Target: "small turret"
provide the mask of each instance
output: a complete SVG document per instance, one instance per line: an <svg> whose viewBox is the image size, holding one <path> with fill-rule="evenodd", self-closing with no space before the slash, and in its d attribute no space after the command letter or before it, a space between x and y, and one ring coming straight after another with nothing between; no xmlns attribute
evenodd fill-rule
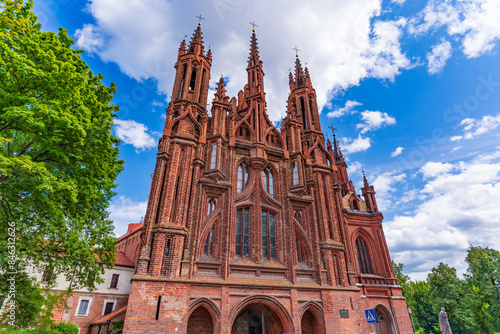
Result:
<svg viewBox="0 0 500 334"><path fill-rule="evenodd" d="M374 187L369 184L365 174L363 170L363 177L364 187L360 190L362 191L362 195L365 199L366 204L369 212L378 212L378 209L375 197L375 192Z"/></svg>

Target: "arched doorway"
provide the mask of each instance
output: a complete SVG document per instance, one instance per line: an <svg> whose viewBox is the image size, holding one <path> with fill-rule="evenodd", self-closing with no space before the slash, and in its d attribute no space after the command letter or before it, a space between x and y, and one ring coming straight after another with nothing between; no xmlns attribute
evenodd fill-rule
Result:
<svg viewBox="0 0 500 334"><path fill-rule="evenodd" d="M322 319L318 319L310 310L306 310L303 314L301 320L301 330L302 334L325 334L325 330Z"/></svg>
<svg viewBox="0 0 500 334"><path fill-rule="evenodd" d="M393 327L392 318L386 308L381 306L379 306L375 308L376 318L377 316L377 322L375 325L376 330L377 334L393 334Z"/></svg>
<svg viewBox="0 0 500 334"><path fill-rule="evenodd" d="M209 334L213 333L213 322L212 317L206 308L202 306L197 307L191 314L188 321L187 332L189 334Z"/></svg>
<svg viewBox="0 0 500 334"><path fill-rule="evenodd" d="M231 334L266 334L283 333L284 328L278 315L268 306L260 304L252 304L241 311L235 319L232 327Z"/></svg>

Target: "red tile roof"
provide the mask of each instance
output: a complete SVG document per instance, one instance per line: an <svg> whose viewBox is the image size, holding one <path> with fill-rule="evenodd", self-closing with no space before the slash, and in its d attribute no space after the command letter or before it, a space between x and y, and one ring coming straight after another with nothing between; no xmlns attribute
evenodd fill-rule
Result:
<svg viewBox="0 0 500 334"><path fill-rule="evenodd" d="M117 251L115 255L116 257L115 265L129 267L135 267L134 263L122 252L121 251Z"/></svg>
<svg viewBox="0 0 500 334"><path fill-rule="evenodd" d="M128 305L123 306L123 307L116 309L110 313L104 316L101 316L96 319L89 324L92 325L107 323L109 321L126 312L127 306Z"/></svg>
<svg viewBox="0 0 500 334"><path fill-rule="evenodd" d="M126 233L120 237L120 241L121 240L125 238L131 234L139 230L143 227L143 222L139 222L141 223L131 223L128 225L128 229Z"/></svg>

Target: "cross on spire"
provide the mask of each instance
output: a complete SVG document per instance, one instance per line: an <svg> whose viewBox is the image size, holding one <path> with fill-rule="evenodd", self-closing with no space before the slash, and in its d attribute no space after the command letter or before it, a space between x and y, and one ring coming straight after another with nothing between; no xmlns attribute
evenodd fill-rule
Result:
<svg viewBox="0 0 500 334"><path fill-rule="evenodd" d="M255 27L257 27L259 26L255 24L253 20L252 22L249 22L250 26L251 24L253 28L253 32L255 32Z"/></svg>
<svg viewBox="0 0 500 334"><path fill-rule="evenodd" d="M294 50L295 50L296 56L297 58L298 56L298 52L301 51L301 50L296 47L295 47L291 49Z"/></svg>
<svg viewBox="0 0 500 334"><path fill-rule="evenodd" d="M335 132L337 129L333 127L333 126L331 123L329 127L332 131L334 137L335 136Z"/></svg>
<svg viewBox="0 0 500 334"><path fill-rule="evenodd" d="M194 16L199 19L199 23L197 24L201 25L201 20L205 20L205 18L203 18L201 14L198 16Z"/></svg>

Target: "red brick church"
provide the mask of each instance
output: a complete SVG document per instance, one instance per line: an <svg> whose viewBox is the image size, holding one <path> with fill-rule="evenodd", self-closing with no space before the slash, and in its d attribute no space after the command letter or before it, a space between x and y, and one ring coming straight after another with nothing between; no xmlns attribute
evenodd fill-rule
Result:
<svg viewBox="0 0 500 334"><path fill-rule="evenodd" d="M141 244L127 308L124 333L195 333L252 334L309 333L370 333L373 327L365 320L365 309L376 309L377 334L413 333L405 301L395 279L382 226L383 215L378 211L374 189L365 178L360 198L348 176L346 163L336 140L326 142L321 127L315 92L309 72L296 57L294 74L289 75L290 93L285 117L278 130L267 116L263 64L259 56L255 30L252 34L247 68L248 82L236 97L226 97L224 79L220 79L210 112L206 110L212 59L211 50L205 51L201 29L198 25L190 42L182 41L175 66L176 75L162 138L159 142L157 160L141 237Z"/></svg>

